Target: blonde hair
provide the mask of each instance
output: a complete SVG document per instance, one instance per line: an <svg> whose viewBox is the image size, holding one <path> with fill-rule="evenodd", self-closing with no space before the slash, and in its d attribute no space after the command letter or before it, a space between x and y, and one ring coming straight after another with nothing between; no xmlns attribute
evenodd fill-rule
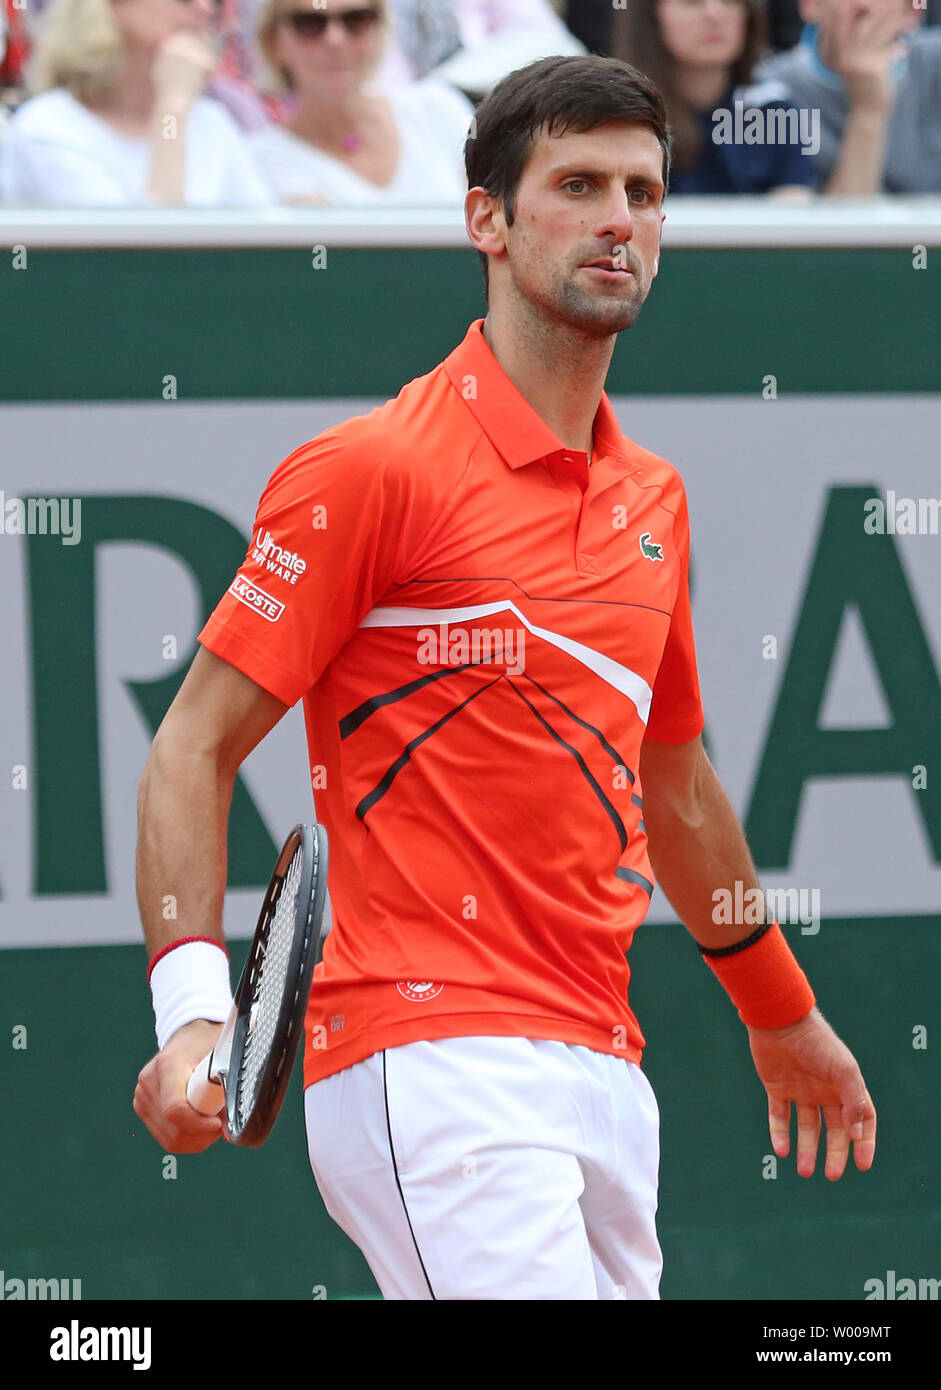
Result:
<svg viewBox="0 0 941 1390"><path fill-rule="evenodd" d="M85 101L99 97L110 88L119 75L125 60L125 47L123 37L114 19L111 0L53 0L47 11L43 14L27 76L27 87L32 96L53 88L64 87L78 100Z"/></svg>
<svg viewBox="0 0 941 1390"><path fill-rule="evenodd" d="M279 19L284 15L301 7L302 0L295 0L294 5L288 0L263 0L256 25L256 41L261 55L266 89L276 94L291 93L294 85L289 73L278 61L275 52L275 33ZM362 6L373 5L379 12L378 25L388 40L389 14L387 0L362 0ZM381 48L372 72L380 65L382 54ZM310 7L316 13L319 7L314 2Z"/></svg>

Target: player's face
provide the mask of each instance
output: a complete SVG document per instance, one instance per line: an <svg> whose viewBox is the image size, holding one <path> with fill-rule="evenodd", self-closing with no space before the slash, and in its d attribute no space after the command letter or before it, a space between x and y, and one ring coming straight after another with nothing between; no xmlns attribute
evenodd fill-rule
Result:
<svg viewBox="0 0 941 1390"><path fill-rule="evenodd" d="M687 67L694 67L730 65L738 59L744 49L747 24L747 12L744 0L661 0L657 6L657 20L663 44L674 61Z"/></svg>
<svg viewBox="0 0 941 1390"><path fill-rule="evenodd" d="M200 35L208 34L220 10L215 0L117 0L112 7L115 19L127 44L134 48L157 48L177 32L194 32Z"/></svg>
<svg viewBox="0 0 941 1390"><path fill-rule="evenodd" d="M491 293L498 292L505 273L509 274L515 292L560 319L588 333L609 337L634 323L657 272L663 211L662 150L656 135L646 127L620 120L587 132L548 137L544 132L533 150L519 185L513 225L507 228L501 214L497 222L508 255L490 267ZM589 262L610 257L620 269L614 273L589 268Z"/></svg>

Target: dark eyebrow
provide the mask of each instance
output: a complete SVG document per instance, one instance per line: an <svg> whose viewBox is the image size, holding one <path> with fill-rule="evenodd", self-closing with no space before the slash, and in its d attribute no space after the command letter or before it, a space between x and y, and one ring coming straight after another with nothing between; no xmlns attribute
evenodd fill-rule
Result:
<svg viewBox="0 0 941 1390"><path fill-rule="evenodd" d="M577 175L599 181L606 181L609 177L609 171L604 169L592 169L580 164L566 164L559 166L555 166L549 170L549 178L555 179ZM646 174L639 171L631 171L628 175L628 182L643 185L659 193L664 192L664 186L660 178L651 178Z"/></svg>

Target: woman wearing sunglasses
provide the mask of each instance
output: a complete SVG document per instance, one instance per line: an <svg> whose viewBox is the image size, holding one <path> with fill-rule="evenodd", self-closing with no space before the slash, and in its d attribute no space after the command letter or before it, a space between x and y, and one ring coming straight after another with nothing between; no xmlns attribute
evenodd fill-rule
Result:
<svg viewBox="0 0 941 1390"><path fill-rule="evenodd" d="M219 0L54 0L43 13L28 81L31 98L20 106L9 125L0 156L0 200L23 205L106 206L149 204L220 206L261 206L272 202L241 132L222 105L203 94L217 61L212 35Z"/></svg>
<svg viewBox="0 0 941 1390"><path fill-rule="evenodd" d="M313 8L302 0L264 0L259 18L258 40L278 88L289 95L286 120L253 133L249 143L279 202L295 203L431 205L461 203L466 189L462 149L475 108L467 98L444 82L430 77L386 92L375 80L388 36L388 15L385 0L327 0Z"/></svg>

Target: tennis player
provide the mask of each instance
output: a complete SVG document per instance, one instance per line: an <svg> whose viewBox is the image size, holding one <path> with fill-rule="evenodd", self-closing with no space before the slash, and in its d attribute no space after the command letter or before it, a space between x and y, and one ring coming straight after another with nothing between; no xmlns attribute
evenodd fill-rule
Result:
<svg viewBox="0 0 941 1390"><path fill-rule="evenodd" d="M231 1001L221 925L229 800L239 764L297 700L303 700L317 814L329 833L333 922L308 1006L304 1075L310 1162L328 1212L362 1250L386 1299L656 1299L662 1264L656 1229L660 1114L641 1065L645 1037L628 1003L628 951L657 879L738 1010L767 1100L774 1153L788 1155L790 1106L797 1108L797 1172L813 1173L824 1115L827 1178L872 1165L877 1117L856 1061L820 1014L809 983L773 919L716 925L715 890L751 903L759 884L740 824L706 755L688 587L689 527L684 487L674 467L624 436L603 388L617 334L633 325L657 274L670 143L662 102L653 84L626 63L593 55L542 59L504 78L480 106L466 149L466 227L486 271L488 310L441 363L383 405L305 442L277 467L261 497L246 559L200 635L201 649L156 737L141 786L138 882L160 1051L141 1073L134 1108L166 1150L196 1153L220 1137L221 1121L192 1111L184 1096L188 1074L212 1044ZM161 909L168 891L178 896L178 920L167 924Z"/></svg>

